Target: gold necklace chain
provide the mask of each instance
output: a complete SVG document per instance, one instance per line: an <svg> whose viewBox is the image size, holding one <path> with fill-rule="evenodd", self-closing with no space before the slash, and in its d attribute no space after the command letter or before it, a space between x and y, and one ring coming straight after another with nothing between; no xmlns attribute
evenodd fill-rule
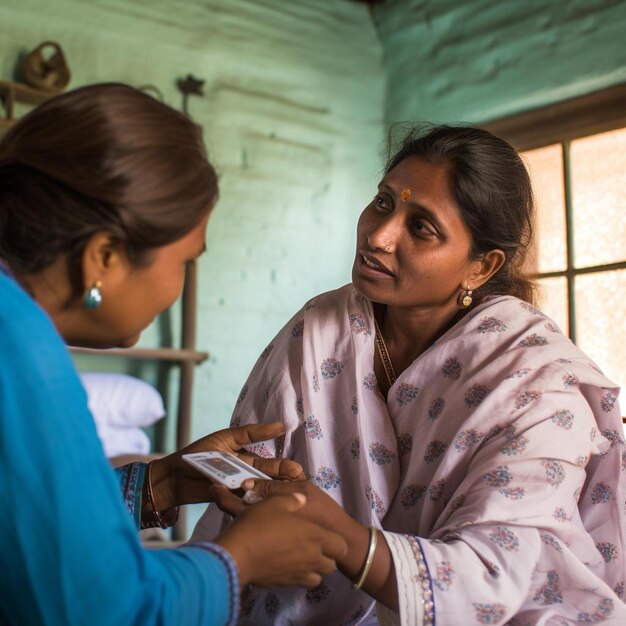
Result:
<svg viewBox="0 0 626 626"><path fill-rule="evenodd" d="M382 334L377 321L375 317L374 317L376 332L375 339L379 355L383 364L390 387L395 383L397 377Z"/></svg>

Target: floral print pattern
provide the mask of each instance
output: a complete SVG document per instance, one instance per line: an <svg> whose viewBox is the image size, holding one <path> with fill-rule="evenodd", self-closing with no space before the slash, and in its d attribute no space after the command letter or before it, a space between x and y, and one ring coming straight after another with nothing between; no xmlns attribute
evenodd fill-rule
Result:
<svg viewBox="0 0 626 626"><path fill-rule="evenodd" d="M418 388L412 385L405 383L401 383L398 388L396 392L396 400L400 406L404 406L408 404L417 397L419 390Z"/></svg>
<svg viewBox="0 0 626 626"><path fill-rule="evenodd" d="M445 406L445 400L440 397L433 399L429 407L428 413L429 419L433 420L437 419L441 414Z"/></svg>
<svg viewBox="0 0 626 626"><path fill-rule="evenodd" d="M572 387L579 384L580 380L578 376L574 374L570 373L565 373L562 377L564 388Z"/></svg>
<svg viewBox="0 0 626 626"><path fill-rule="evenodd" d="M530 372L531 371L527 368L522 368L514 371L505 378L508 379L521 378L527 376Z"/></svg>
<svg viewBox="0 0 626 626"><path fill-rule="evenodd" d="M624 441L621 436L616 430L610 429L605 429L600 432L610 443L612 447L619 445L624 445Z"/></svg>
<svg viewBox="0 0 626 626"><path fill-rule="evenodd" d="M561 544L552 535L545 533L541 533L540 536L543 543L554 548L558 553L563 551Z"/></svg>
<svg viewBox="0 0 626 626"><path fill-rule="evenodd" d="M445 486L445 479L441 479L429 485L428 492L428 496L431 501L436 502L442 498Z"/></svg>
<svg viewBox="0 0 626 626"><path fill-rule="evenodd" d="M574 423L574 416L571 411L565 409L556 412L550 417L551 421L561 428L565 430L571 430Z"/></svg>
<svg viewBox="0 0 626 626"><path fill-rule="evenodd" d="M371 391L378 391L378 386L376 378L374 372L369 372L364 378L363 382L363 386L367 389Z"/></svg>
<svg viewBox="0 0 626 626"><path fill-rule="evenodd" d="M443 454L446 450L448 446L445 442L434 440L427 445L426 450L424 455L424 459L426 463L432 463Z"/></svg>
<svg viewBox="0 0 626 626"><path fill-rule="evenodd" d="M501 526L496 526L494 530L489 533L490 540L503 549L509 551L516 552L519 547L519 538L508 528Z"/></svg>
<svg viewBox="0 0 626 626"><path fill-rule="evenodd" d="M372 487L368 485L366 488L366 498L370 504L371 508L376 514L380 518L384 517L385 512L385 508L382 501L380 497Z"/></svg>
<svg viewBox="0 0 626 626"><path fill-rule="evenodd" d="M565 478L565 471L562 463L554 459L544 459L542 463L543 467L544 467L548 482L551 486L556 487L561 485Z"/></svg>
<svg viewBox="0 0 626 626"><path fill-rule="evenodd" d="M404 487L401 491L400 495L403 508L408 509L415 506L422 497L426 491L426 486L422 485L411 484Z"/></svg>
<svg viewBox="0 0 626 626"><path fill-rule="evenodd" d="M472 386L466 390L464 399L465 405L469 408L474 408L480 405L483 401L489 394L491 390L485 386L477 384Z"/></svg>
<svg viewBox="0 0 626 626"><path fill-rule="evenodd" d="M273 380L270 380L266 385L263 392L263 402L266 407L269 402L270 396L270 395L273 388Z"/></svg>
<svg viewBox="0 0 626 626"><path fill-rule="evenodd" d="M305 597L307 602L311 604L320 602L327 599L331 593L331 589L323 582L317 586L312 588L307 589Z"/></svg>
<svg viewBox="0 0 626 626"><path fill-rule="evenodd" d="M244 384L241 390L237 399L236 403L239 404L244 400L248 392L248 383Z"/></svg>
<svg viewBox="0 0 626 626"><path fill-rule="evenodd" d="M578 622L589 624L597 624L607 620L613 612L614 608L614 603L612 599L608 598L603 598L599 604L597 610L592 613L584 612L579 612L577 618Z"/></svg>
<svg viewBox="0 0 626 626"><path fill-rule="evenodd" d="M491 316L491 317L482 318L476 330L477 333L488 333L497 332L501 333L506 331L507 327L505 323L495 317Z"/></svg>
<svg viewBox="0 0 626 626"><path fill-rule="evenodd" d="M615 394L611 391L607 391L602 397L601 402L601 407L602 411L607 412L607 413L612 411L615 405L617 398Z"/></svg>
<svg viewBox="0 0 626 626"><path fill-rule="evenodd" d="M452 380L457 380L460 378L462 371L462 366L458 360L454 358L448 358L445 362L441 370L441 372L445 378Z"/></svg>
<svg viewBox="0 0 626 626"><path fill-rule="evenodd" d="M319 420L312 415L305 420L304 427L305 433L309 438L317 440L321 440L323 437L321 426Z"/></svg>
<svg viewBox="0 0 626 626"><path fill-rule="evenodd" d="M480 433L473 429L468 430L460 432L455 439L454 443L454 447L458 452L463 451L468 449L476 445L481 441L482 437Z"/></svg>
<svg viewBox="0 0 626 626"><path fill-rule="evenodd" d="M517 395L515 399L515 408L520 409L525 407L532 402L540 398L542 393L538 391L524 391Z"/></svg>
<svg viewBox="0 0 626 626"><path fill-rule="evenodd" d="M312 385L313 389L315 392L319 392L320 388L319 377L317 371L315 371L312 376Z"/></svg>
<svg viewBox="0 0 626 626"><path fill-rule="evenodd" d="M372 442L369 447L369 457L378 465L382 465L390 463L396 458L395 454L381 443L377 442Z"/></svg>
<svg viewBox="0 0 626 626"><path fill-rule="evenodd" d="M561 333L561 330L556 323L550 321L544 323L544 328L549 331L555 333Z"/></svg>
<svg viewBox="0 0 626 626"><path fill-rule="evenodd" d="M265 444L261 442L262 443L256 443L248 445L248 450L254 454L264 458L273 458L273 453L269 450Z"/></svg>
<svg viewBox="0 0 626 626"><path fill-rule="evenodd" d="M487 486L500 488L509 485L513 477L509 471L509 467L505 465L503 466L499 466L495 469L487 473L482 477Z"/></svg>
<svg viewBox="0 0 626 626"><path fill-rule="evenodd" d="M544 346L548 344L546 337L539 335L536 333L532 333L521 340L518 345L521 347L533 347Z"/></svg>
<svg viewBox="0 0 626 626"><path fill-rule="evenodd" d="M274 347L274 345L273 344L269 344L263 351L260 356L261 359L267 359Z"/></svg>
<svg viewBox="0 0 626 626"><path fill-rule="evenodd" d="M603 482L597 482L593 487L591 491L591 500L593 504L604 504L612 500L614 496L613 490L607 483Z"/></svg>
<svg viewBox="0 0 626 626"><path fill-rule="evenodd" d="M502 619L506 614L506 607L499 603L472 603L475 610L475 617L478 623L483 624L499 624Z"/></svg>
<svg viewBox="0 0 626 626"><path fill-rule="evenodd" d="M436 573L435 577L433 579L433 584L443 591L447 591L453 583L455 578L455 571L452 565L449 561L443 561L437 564Z"/></svg>
<svg viewBox="0 0 626 626"><path fill-rule="evenodd" d="M529 441L527 437L520 435L521 436L513 437L509 438L508 443L500 449L501 453L508 456L516 456L522 454L526 448Z"/></svg>
<svg viewBox="0 0 626 626"><path fill-rule="evenodd" d="M408 454L411 452L413 444L413 436L409 433L403 433L398 437L397 442L397 447L398 455L403 456Z"/></svg>
<svg viewBox="0 0 626 626"><path fill-rule="evenodd" d="M311 483L320 488L326 490L337 488L341 484L341 480L332 468L325 466L321 466L317 472L314 478L311 479Z"/></svg>
<svg viewBox="0 0 626 626"><path fill-rule="evenodd" d="M596 547L602 556L605 562L608 563L617 559L618 555L617 549L615 545L609 542L596 542Z"/></svg>
<svg viewBox="0 0 626 626"><path fill-rule="evenodd" d="M360 439L358 435L352 439L350 446L351 455L353 459L358 460L360 457Z"/></svg>
<svg viewBox="0 0 626 626"><path fill-rule="evenodd" d="M362 315L358 314L351 314L349 320L350 318L350 325L351 329L354 334L360 334L371 335L371 330L367 322Z"/></svg>
<svg viewBox="0 0 626 626"><path fill-rule="evenodd" d="M542 318L546 318L546 315L540 310L531 304L526 302L520 302L520 306L532 314L538 316Z"/></svg>
<svg viewBox="0 0 626 626"><path fill-rule="evenodd" d="M533 600L543 605L559 604L563 602L563 595L560 589L559 582L559 576L555 569L547 572L547 579L545 584L537 590Z"/></svg>
<svg viewBox="0 0 626 626"><path fill-rule="evenodd" d="M321 367L321 372L322 378L326 380L333 379L337 376L342 372L344 367L342 363L334 358L330 357L323 360Z"/></svg>

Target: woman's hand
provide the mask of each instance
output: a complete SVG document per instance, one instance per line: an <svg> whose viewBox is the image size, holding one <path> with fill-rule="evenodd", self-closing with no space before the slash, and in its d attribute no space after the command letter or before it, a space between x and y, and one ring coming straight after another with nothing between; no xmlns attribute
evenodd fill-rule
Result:
<svg viewBox="0 0 626 626"><path fill-rule="evenodd" d="M291 480L304 480L305 476L301 466L294 461L286 459L261 458L245 451L239 452L245 445L278 437L284 434L284 426L278 422L267 424L254 424L221 430L200 439L179 451L152 462L151 475L151 484L156 505L160 511L179 505L200 502L216 501L222 508L226 508L232 513L239 512L244 506L236 495L224 488L219 488L202 474L182 459L183 454L206 451L220 451L232 453L270 477Z"/></svg>
<svg viewBox="0 0 626 626"><path fill-rule="evenodd" d="M233 525L215 541L228 551L236 562L241 586L251 583L264 586L300 585L310 587L319 585L324 574L328 574L336 569L336 562L344 556L347 548L345 540L341 536L310 521L300 514L306 503L306 497L297 492L292 494L270 497L262 503L250 506L233 522Z"/></svg>
<svg viewBox="0 0 626 626"><path fill-rule="evenodd" d="M339 533L347 542L349 552L337 563L344 573L357 575L367 550L369 539L369 530L347 514L343 508L322 490L307 482L287 482L247 479L242 487L254 495L255 499L264 500L270 496L301 494L306 497L306 503L300 511L300 516L329 530Z"/></svg>
<svg viewBox="0 0 626 626"><path fill-rule="evenodd" d="M306 497L306 504L299 510L299 516L337 533L346 541L347 551L343 556L337 559L337 565L344 575L353 581L358 579L363 567L369 547L370 531L367 527L350 517L341 506L322 490L307 482L290 482L247 479L242 487L259 499L271 498L279 495L302 494ZM377 547L372 565L367 576L363 589L372 596L394 610L398 611L397 585L391 555L383 534L379 533Z"/></svg>

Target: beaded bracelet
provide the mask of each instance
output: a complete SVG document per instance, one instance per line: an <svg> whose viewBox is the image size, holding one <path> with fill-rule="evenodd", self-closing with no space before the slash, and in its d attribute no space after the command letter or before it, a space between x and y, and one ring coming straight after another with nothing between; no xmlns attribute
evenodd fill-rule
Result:
<svg viewBox="0 0 626 626"><path fill-rule="evenodd" d="M377 545L378 533L377 529L372 525L369 529L370 534L368 550L365 561L357 582L353 584L353 589L358 590L362 587L369 573L374 557Z"/></svg>

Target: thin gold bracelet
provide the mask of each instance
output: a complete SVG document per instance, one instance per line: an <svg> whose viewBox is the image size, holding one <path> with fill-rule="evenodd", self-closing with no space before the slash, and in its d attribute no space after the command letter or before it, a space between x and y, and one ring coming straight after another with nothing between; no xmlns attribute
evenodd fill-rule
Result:
<svg viewBox="0 0 626 626"><path fill-rule="evenodd" d="M151 471L152 465L154 461L149 461L147 468L147 492L150 504L153 510L154 516L158 524L162 528L166 528L167 526L164 522L159 511L158 511L156 506L153 492L151 482Z"/></svg>
<svg viewBox="0 0 626 626"><path fill-rule="evenodd" d="M372 525L369 529L370 533L369 544L365 561L357 582L353 584L353 589L358 590L362 587L368 575L372 565L377 545L378 535L377 529Z"/></svg>

